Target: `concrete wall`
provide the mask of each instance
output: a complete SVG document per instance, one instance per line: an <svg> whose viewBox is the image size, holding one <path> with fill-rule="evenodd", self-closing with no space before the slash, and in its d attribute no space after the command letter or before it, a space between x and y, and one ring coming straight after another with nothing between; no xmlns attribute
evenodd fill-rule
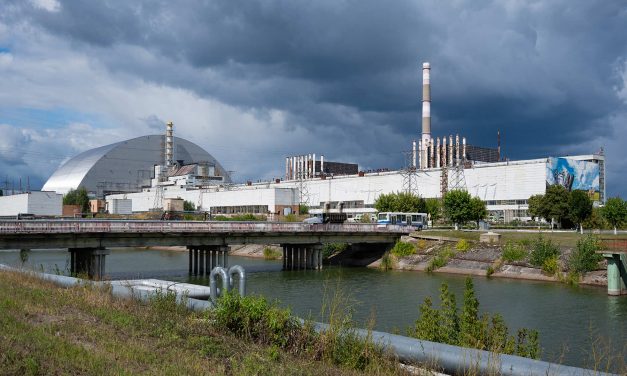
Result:
<svg viewBox="0 0 627 376"><path fill-rule="evenodd" d="M495 163L475 166L464 170L466 187L471 194L488 202L488 210L527 210L527 204L502 202L506 200L525 200L536 194L544 194L546 177L546 159L536 159L523 161ZM238 185L229 190L214 188L201 190L188 190L170 187L162 192L164 197L178 197L195 203L199 210L209 211L212 206L267 205L270 212L275 212L281 208L298 204L300 196L299 191L300 185L299 181L282 181L278 183L255 183L250 186ZM318 178L305 181L308 205L313 208L320 207L321 202L334 201L363 201L365 208L352 210L356 213L371 210L372 206L379 195L403 190L403 176L397 171L366 174L362 176L355 175L322 179ZM425 198L440 197L441 169L420 170L416 173L419 194ZM151 187L150 191L124 195L133 200L133 212L153 209L155 189ZM123 195L113 195L108 197L123 197ZM499 201L492 204L488 201Z"/></svg>
<svg viewBox="0 0 627 376"><path fill-rule="evenodd" d="M15 216L19 214L30 214L42 216L60 216L62 213L62 195L51 192L45 192L38 191L27 193L0 197L0 216Z"/></svg>

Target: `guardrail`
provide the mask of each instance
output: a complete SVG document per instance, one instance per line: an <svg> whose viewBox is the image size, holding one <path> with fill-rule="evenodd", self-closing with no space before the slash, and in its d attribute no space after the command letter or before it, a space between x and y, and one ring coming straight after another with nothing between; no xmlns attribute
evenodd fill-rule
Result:
<svg viewBox="0 0 627 376"><path fill-rule="evenodd" d="M29 234L84 233L177 233L181 232L190 233L203 233L207 232L220 233L230 232L241 233L281 233L290 232L294 233L305 232L327 233L331 232L340 233L388 233L407 234L414 230L406 226L350 223L346 224L315 224L276 222L222 222L218 221L210 222L188 221L114 221L92 220L55 220L49 221L29 220L27 221L0 221L0 234L18 234L25 233Z"/></svg>

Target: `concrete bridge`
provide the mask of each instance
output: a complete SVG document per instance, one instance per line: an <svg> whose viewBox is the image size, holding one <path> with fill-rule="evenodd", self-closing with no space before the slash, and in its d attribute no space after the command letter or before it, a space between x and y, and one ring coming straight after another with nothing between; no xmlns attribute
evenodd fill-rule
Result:
<svg viewBox="0 0 627 376"><path fill-rule="evenodd" d="M410 229L402 226L369 224L315 224L272 222L219 222L173 221L97 220L33 220L29 221L0 221L0 249L33 249L68 248L71 254L71 273L86 273L92 278L101 279L105 270L105 256L110 253L106 248L117 247L173 246L186 246L189 251L189 272L195 274L207 274L216 266L227 266L229 246L235 244L281 244L283 251L283 268L287 270L298 269L319 269L323 266L321 250L324 243L379 244L389 249L401 236L409 233Z"/></svg>

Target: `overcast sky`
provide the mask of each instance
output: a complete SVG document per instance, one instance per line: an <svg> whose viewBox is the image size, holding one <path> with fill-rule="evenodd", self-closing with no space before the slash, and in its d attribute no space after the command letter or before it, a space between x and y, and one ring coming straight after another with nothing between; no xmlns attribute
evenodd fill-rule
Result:
<svg viewBox="0 0 627 376"><path fill-rule="evenodd" d="M301 153L324 154L326 159L358 163L361 169L398 168L402 163L402 151L410 149L412 139L419 138L421 118L421 62L432 63L432 135L461 134L473 145L496 147L497 130L501 130L503 154L512 159L596 153L603 146L607 157L608 195L627 195L627 2L623 0L579 1L575 0L525 1L520 0L384 1L355 0L277 1L153 1L112 1L2 0L0 7L0 181L30 178L31 188L38 188L60 164L83 150L142 135L163 133L166 120L175 122L175 134L199 144L216 157L239 181L278 178L284 173L285 156Z"/></svg>

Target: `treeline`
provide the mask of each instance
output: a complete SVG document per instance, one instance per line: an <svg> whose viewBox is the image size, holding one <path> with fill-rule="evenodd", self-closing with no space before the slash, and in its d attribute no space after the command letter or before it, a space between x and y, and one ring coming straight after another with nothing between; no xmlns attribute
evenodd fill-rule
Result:
<svg viewBox="0 0 627 376"><path fill-rule="evenodd" d="M379 212L402 212L407 213L412 212L425 213L429 214L429 218L434 222L442 219L456 227L470 221L478 222L486 218L488 214L485 202L478 197L472 197L468 192L461 190L453 190L446 193L442 200L434 198L424 199L411 193L401 192L385 194L381 194L376 200L374 204L375 209Z"/></svg>
<svg viewBox="0 0 627 376"><path fill-rule="evenodd" d="M582 232L584 226L591 228L596 228L600 229L610 227L614 228L615 232L617 228L627 223L627 203L619 197L612 198L608 199L604 206L600 208L594 208L592 201L587 193L584 191L577 190L570 192L563 187L558 185L554 185L547 188L545 195L535 195L530 197L528 202L529 206L528 212L533 219L542 218L549 222L555 223L563 227L570 227L575 224Z"/></svg>

